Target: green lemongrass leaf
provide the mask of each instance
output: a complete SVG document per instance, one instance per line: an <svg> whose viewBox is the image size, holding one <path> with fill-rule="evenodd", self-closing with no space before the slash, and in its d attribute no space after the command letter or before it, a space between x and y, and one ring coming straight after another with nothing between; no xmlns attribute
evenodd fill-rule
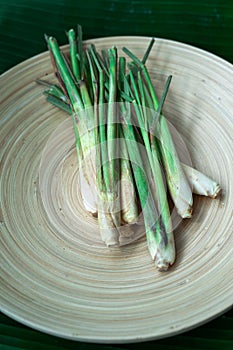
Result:
<svg viewBox="0 0 233 350"><path fill-rule="evenodd" d="M105 93L104 95L105 89L105 75L103 70L100 70L99 73L99 104L104 104L105 102Z"/></svg>
<svg viewBox="0 0 233 350"><path fill-rule="evenodd" d="M90 93L89 93L87 85L85 81L83 80L81 80L79 84L79 87L83 103L85 109L91 109L93 105L93 101L92 101Z"/></svg>
<svg viewBox="0 0 233 350"><path fill-rule="evenodd" d="M94 44L90 45L89 51L92 58L98 71L100 71L104 69L102 66L101 62L99 61L99 57L97 56L98 54L96 50L94 45L92 45Z"/></svg>
<svg viewBox="0 0 233 350"><path fill-rule="evenodd" d="M46 87L50 88L54 86L57 86L55 85L50 83L42 79L36 79L36 83L40 85L46 86Z"/></svg>
<svg viewBox="0 0 233 350"><path fill-rule="evenodd" d="M143 89L144 84L142 79L140 71L139 71L137 75L138 80L138 84L140 97L141 98L140 101L142 106L145 107L146 105L145 100L145 96L144 87Z"/></svg>
<svg viewBox="0 0 233 350"><path fill-rule="evenodd" d="M124 47L122 48L123 52L124 52L129 56L138 67L143 68L144 66L144 65L138 57L133 54L128 48Z"/></svg>
<svg viewBox="0 0 233 350"><path fill-rule="evenodd" d="M142 62L145 66L145 64L146 62L152 49L155 42L155 40L156 39L152 38L143 57Z"/></svg>
<svg viewBox="0 0 233 350"><path fill-rule="evenodd" d="M98 104L99 112L99 139L101 156L102 164L103 179L105 186L106 190L110 190L110 180L108 172L108 159L107 148L106 119L106 115L105 94L105 86L104 88L105 81L105 77L104 73L101 69L99 72L99 106Z"/></svg>
<svg viewBox="0 0 233 350"><path fill-rule="evenodd" d="M135 97L131 88L129 81L129 76L125 76L124 81L124 91L126 92L122 92L131 99L131 101L132 103L135 99Z"/></svg>
<svg viewBox="0 0 233 350"><path fill-rule="evenodd" d="M146 148L148 153L148 157L151 157L150 146L148 131L147 127L145 126L147 118L147 116L145 108L143 108L140 94L134 77L132 72L130 72L130 79L132 86L132 88L131 95L135 97L132 103L136 112L137 122L136 124L139 125L141 134ZM150 159L151 165L152 163L152 159Z"/></svg>
<svg viewBox="0 0 233 350"><path fill-rule="evenodd" d="M55 61L59 72L66 89L68 95L75 112L78 112L84 108L82 100L76 85L72 77L70 70L64 57L60 50L57 42L55 38L46 36L47 41L49 49L53 56L54 60Z"/></svg>
<svg viewBox="0 0 233 350"><path fill-rule="evenodd" d="M110 66L109 62L109 58L108 54L106 50L101 50L102 58L103 62L107 72L108 72L107 74L109 77L109 66Z"/></svg>
<svg viewBox="0 0 233 350"><path fill-rule="evenodd" d="M120 224L121 220L120 205L119 168L118 147L119 149L118 140L118 118L116 105L117 99L117 51L116 47L111 47L113 48L108 49L109 63L109 89L108 94L107 117L107 144L108 166L108 172L111 186L107 194L109 199L110 211L116 228L118 228Z"/></svg>
<svg viewBox="0 0 233 350"><path fill-rule="evenodd" d="M75 29L70 29L67 34L68 36L69 43L70 49L70 57L72 69L73 74L77 82L81 79L80 68L79 66L78 55L77 41L76 34L74 30Z"/></svg>
<svg viewBox="0 0 233 350"><path fill-rule="evenodd" d="M49 93L55 97L56 97L62 101L63 101L68 104L69 104L69 101L67 97L63 91L60 87L54 84L49 83L43 80L37 79L36 82L37 83L41 85L45 86L49 89L44 92Z"/></svg>
<svg viewBox="0 0 233 350"><path fill-rule="evenodd" d="M144 88L145 83L144 85L141 75L141 73L139 70L137 76L138 77L138 81L139 91L141 97L141 101L142 107L144 118L144 127L147 131L148 129L148 120L147 116L148 114L146 110L147 106L146 105L146 98Z"/></svg>
<svg viewBox="0 0 233 350"><path fill-rule="evenodd" d="M171 74L167 79L165 85L162 95L162 96L159 102L158 107L156 111L156 113L154 117L150 126L150 134L153 135L155 134L155 130L160 118L162 111L163 106L167 95L172 78Z"/></svg>
<svg viewBox="0 0 233 350"><path fill-rule="evenodd" d="M78 55L80 63L80 71L81 77L79 78L83 79L85 70L84 63L84 59L83 44L83 40L82 36L83 36L82 32L82 28L79 24L77 27L78 44L77 42L78 50Z"/></svg>
<svg viewBox="0 0 233 350"><path fill-rule="evenodd" d="M48 91L44 91L44 93L46 96L46 100L55 106L62 110L71 115L72 114L72 110L69 104L65 103L64 101L53 95Z"/></svg>
<svg viewBox="0 0 233 350"><path fill-rule="evenodd" d="M109 72L107 67L106 66L104 61L96 50L95 46L96 45L92 44L90 46L90 51L93 59L99 71L104 70L105 74L109 77Z"/></svg>
<svg viewBox="0 0 233 350"><path fill-rule="evenodd" d="M124 47L123 50L133 61L143 72L144 75L150 92L152 97L152 99L155 105L154 107L157 109L159 103L155 93L153 85L146 67L143 62L138 59L130 50Z"/></svg>
<svg viewBox="0 0 233 350"><path fill-rule="evenodd" d="M155 40L153 37L150 41L150 42L144 55L141 62L145 65L151 51L154 44ZM131 66L129 63L129 69L133 71L135 74L139 71L140 72L142 68L143 67L139 67L134 63L136 62L131 62Z"/></svg>
<svg viewBox="0 0 233 350"><path fill-rule="evenodd" d="M117 119L116 106L115 104L117 96L117 52L115 47L112 48L108 50L109 57L110 71L109 82L108 111L108 139L113 139L117 137L117 129L116 125Z"/></svg>
<svg viewBox="0 0 233 350"><path fill-rule="evenodd" d="M108 151L109 167L109 171L110 177L112 184L112 191L117 182L118 166L118 162L116 158L117 151L117 147L116 140L118 136L118 130L117 113L116 108L117 86L117 51L115 47L108 50L109 60L109 73L110 71L109 80L109 96L108 100L107 123L107 145Z"/></svg>
<svg viewBox="0 0 233 350"><path fill-rule="evenodd" d="M90 82L89 86L93 87L91 88L93 89L89 88L89 92L93 97L94 103L98 103L98 78L96 68L88 51L86 51L86 54L89 66L90 74L91 81ZM90 91L91 90L91 93Z"/></svg>
<svg viewBox="0 0 233 350"><path fill-rule="evenodd" d="M62 90L57 86L49 83L42 80L36 80L36 82L45 86L49 88L49 89L43 92L46 97L46 100L53 105L67 113L72 117L74 131L76 143L76 147L77 151L79 157L81 157L82 152L81 148L80 137L77 126L77 122L74 117L72 108L68 102L68 101Z"/></svg>
<svg viewBox="0 0 233 350"><path fill-rule="evenodd" d="M134 99L123 91L120 91L120 97L123 98L121 99L125 101L130 102L132 103Z"/></svg>
<svg viewBox="0 0 233 350"><path fill-rule="evenodd" d="M137 103L139 110L140 108L141 114L142 112L141 107L141 103L140 98L136 84L136 82L133 75L132 71L131 70L129 74L130 78L130 81L132 86L131 95L134 96L135 100Z"/></svg>
<svg viewBox="0 0 233 350"><path fill-rule="evenodd" d="M92 88L93 83L90 69L88 56L88 52L86 51L85 50L84 57L84 77L79 82L79 87L82 82L85 82L86 86L87 87L89 96L91 101L94 103L94 93Z"/></svg>
<svg viewBox="0 0 233 350"><path fill-rule="evenodd" d="M143 83L143 87L145 99L145 103L147 107L148 108L152 110L153 109L154 111L154 104L148 89L145 83L144 85Z"/></svg>
<svg viewBox="0 0 233 350"><path fill-rule="evenodd" d="M126 70L126 61L125 57L120 57L119 60L119 64L118 81L118 89L121 91L123 91L124 87L124 79L126 72L125 74Z"/></svg>
<svg viewBox="0 0 233 350"><path fill-rule="evenodd" d="M120 101L124 101L131 102L133 101L133 99L130 95L129 89L125 89L127 83L129 86L126 76L126 61L124 57L120 57L119 60L119 70L118 81L119 81L118 85ZM124 105L125 104L121 105L124 106ZM125 81L126 79L126 83Z"/></svg>

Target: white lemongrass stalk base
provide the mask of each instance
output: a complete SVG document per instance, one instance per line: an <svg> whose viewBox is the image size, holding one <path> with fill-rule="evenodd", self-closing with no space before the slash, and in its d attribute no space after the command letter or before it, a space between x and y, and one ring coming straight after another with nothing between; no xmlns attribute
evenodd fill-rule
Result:
<svg viewBox="0 0 233 350"><path fill-rule="evenodd" d="M79 173L80 184L80 188L83 204L86 210L94 216L97 216L97 197L96 176L95 168L90 166L85 162L80 162Z"/></svg>
<svg viewBox="0 0 233 350"><path fill-rule="evenodd" d="M187 165L183 164L182 165L182 166L189 182L192 189L192 192L199 195L207 196L212 198L216 198L220 192L221 191L221 187L218 183L199 171Z"/></svg>
<svg viewBox="0 0 233 350"><path fill-rule="evenodd" d="M98 220L101 238L105 244L109 247L118 247L119 245L119 235L118 228L115 227L111 213L107 213L102 211L103 210L99 210L98 213Z"/></svg>

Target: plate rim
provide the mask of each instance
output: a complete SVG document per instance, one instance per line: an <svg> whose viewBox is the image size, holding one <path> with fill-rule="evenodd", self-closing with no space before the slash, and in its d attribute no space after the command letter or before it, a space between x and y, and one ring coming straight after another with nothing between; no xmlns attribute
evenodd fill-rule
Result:
<svg viewBox="0 0 233 350"><path fill-rule="evenodd" d="M84 45L88 45L89 43L96 42L103 40L107 40L111 39L115 40L124 39L126 38L130 40L131 39L137 39L143 40L147 39L148 41L152 39L153 38L161 42L165 42L173 44L175 44L196 50L198 53L198 51L202 54L209 56L209 58L216 59L220 60L223 63L229 65L233 70L233 63L211 52L192 44L177 40L160 37L153 36L133 35L128 36L124 35L115 35L113 36L95 37L87 39L83 41ZM5 71L0 75L0 78L11 72L12 70L16 69L20 66L25 64L29 61L42 57L50 52L48 50L44 50L34 55L29 57L15 65L11 67ZM61 49L65 49L64 50L68 48L68 44L63 44L65 45L59 45Z"/></svg>
<svg viewBox="0 0 233 350"><path fill-rule="evenodd" d="M214 314L207 319L205 319L197 325L193 325L186 328L185 327L178 330L174 330L170 332L170 333L160 337L157 336L153 338L142 338L132 339L120 341L114 341L114 342L110 339L109 341L104 341L104 343L114 343L114 344L121 343L133 343L151 340L159 339L176 335L187 331L203 324L207 323L213 319L223 314L232 307L232 302L230 305L226 306L226 308ZM100 340L96 339L92 340L92 339L69 336L65 336L55 332L50 331L41 327L36 326L34 323L26 320L24 318L10 312L2 307L2 312L6 315L19 322L36 330L44 332L55 336L78 341L84 341L96 343L103 343L102 337ZM194 46L181 42L174 40L159 38L155 38L160 41L169 43L173 44L177 44L183 47L191 48L200 53L210 58L217 59L221 63L229 65L229 68L233 68L232 64L224 59L214 54ZM9 75L13 70L18 69L26 64L31 61L45 57L48 55L48 50L42 52L27 59L10 68L1 75L1 77L5 77L8 73ZM146 39L150 40L152 38L148 36L138 36L110 36L98 38L89 39L84 41L85 44L106 40L123 39L127 38L128 40L140 38L141 39ZM60 47L66 49L69 45L64 45Z"/></svg>

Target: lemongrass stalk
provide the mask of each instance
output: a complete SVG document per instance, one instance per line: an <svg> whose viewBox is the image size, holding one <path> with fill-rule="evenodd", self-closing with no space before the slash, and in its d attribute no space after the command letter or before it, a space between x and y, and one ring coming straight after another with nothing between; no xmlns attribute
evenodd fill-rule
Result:
<svg viewBox="0 0 233 350"><path fill-rule="evenodd" d="M187 218L191 217L192 213L192 209L193 201L191 188L180 163L180 161L174 145L168 125L166 120L162 113L160 115L159 122L157 128L159 138L158 143L162 157L166 173L167 180L171 196L178 212L182 218ZM145 66L131 51L124 47L123 50L141 69L144 75L153 102L153 106L156 111L159 105L159 101L157 97L149 74Z"/></svg>
<svg viewBox="0 0 233 350"><path fill-rule="evenodd" d="M109 203L111 210L113 219L115 223L116 228L120 226L120 202L119 181L119 177L118 140L119 135L118 130L118 122L116 105L117 91L117 49L114 47L108 50L109 60L109 95L108 99L107 122L107 142L108 164L108 169L110 181L111 181L109 190L107 189Z"/></svg>
<svg viewBox="0 0 233 350"><path fill-rule="evenodd" d="M95 215L96 213L95 206L96 198L96 192L94 187L93 189L93 183L97 183L95 179L96 176L95 169L96 171L94 154L93 150L95 146L95 131L93 127L93 110L88 90L83 79L78 87L74 80L73 75L63 55L60 50L57 42L55 38L46 36L47 43L60 76L61 77L63 86L70 101L70 105L72 109L72 116L71 114L76 141L76 146L79 162L80 176L80 180L82 184L81 189L81 193L84 205L88 211ZM83 60L80 66L81 73L83 74ZM87 189L92 191L92 197L87 190Z"/></svg>
<svg viewBox="0 0 233 350"><path fill-rule="evenodd" d="M94 91L96 86L98 86L98 95L96 90L93 95L98 96L98 111L99 139L96 147L99 149L99 156L97 160L99 164L97 164L97 177L98 199L98 219L101 237L107 246L119 246L119 236L118 227L120 223L117 220L118 213L115 213L115 207L114 209L115 199L114 190L112 184L113 179L111 173L109 173L108 150L107 133L105 113L106 107L104 103L105 93L105 75L99 60L96 56L96 52L92 46L90 50L89 64L93 58L93 64L90 65L92 80L96 80L94 85L93 83ZM94 76L94 66L95 66L99 74L98 78Z"/></svg>
<svg viewBox="0 0 233 350"><path fill-rule="evenodd" d="M101 237L107 246L115 246L119 245L119 238L118 227L120 223L116 223L116 213L113 211L114 207L114 192L111 187L112 183L111 175L108 170L108 158L106 154L108 150L108 145L105 130L105 123L104 125L105 117L104 94L104 73L98 61L93 57L95 53L87 51L92 87L94 99L94 113L96 117L96 140L96 156L97 178L98 200L98 220Z"/></svg>
<svg viewBox="0 0 233 350"><path fill-rule="evenodd" d="M173 142L171 138L171 135L165 118L161 118L159 125L159 139L158 144L160 148L162 156L163 162L165 168L167 181L171 196L173 200L178 213L182 218L190 218L192 215L192 208L193 202L192 191L191 189L180 162Z"/></svg>
<svg viewBox="0 0 233 350"><path fill-rule="evenodd" d="M105 86L106 76L105 71L99 61L99 57L97 57L97 54L93 45L91 45L90 49L90 53L89 60L91 63L91 57L93 61L93 65L95 65L97 72L98 78L94 76L94 70L93 66L91 67L92 77L94 78L95 82L98 86L98 94L96 90L96 96L98 96L98 111L99 109L98 118L99 134L100 152L101 166L103 174L103 180L107 189L110 190L110 178L108 172L108 165L107 142L107 136L106 127L107 123L106 114L106 109L107 105L105 105ZM94 88L95 91L95 86L93 84Z"/></svg>
<svg viewBox="0 0 233 350"><path fill-rule="evenodd" d="M124 115L123 118L122 127L127 145L130 158L132 165L134 178L139 196L140 202L143 212L147 242L150 254L159 271L166 271L170 265L174 263L175 258L174 251L174 247L168 244L167 237L164 233L163 227L161 231L161 224L158 219L158 215L152 194L150 188L147 174L143 171L144 167L144 163L142 159L135 134L134 128Z"/></svg>
<svg viewBox="0 0 233 350"><path fill-rule="evenodd" d="M116 158L116 141L118 136L117 113L116 107L117 87L117 52L115 47L108 50L109 56L109 66L110 70L109 83L109 96L108 100L107 123L107 134L108 148L109 168L109 172L111 177L112 183L112 188L117 180L117 171L119 170L114 168L118 166Z"/></svg>
<svg viewBox="0 0 233 350"><path fill-rule="evenodd" d="M127 148L122 129L120 129L120 169L121 185L120 189L121 189L120 195L121 201L121 217L123 222L129 224L136 223L138 218L138 206L133 178L132 171L129 159ZM126 72L126 61L124 57L120 57L119 60L118 86L118 90L124 90L124 80ZM121 102L119 107L121 108L123 99L121 97L120 99Z"/></svg>
<svg viewBox="0 0 233 350"><path fill-rule="evenodd" d="M165 228L167 234L170 240L173 241L174 239L172 231L172 226L171 217L168 204L167 198L166 187L165 189L164 179L160 162L160 156L158 148L153 138L150 138L151 142L151 153L153 160L151 164L154 181L156 185L155 190L155 200L159 209L159 213L161 214L161 219ZM169 87L169 83L165 85L164 90L157 112L160 115L166 96ZM138 73L138 83L140 90L141 94L143 97L142 103L146 103L143 86L143 83L140 71ZM149 118L146 116L152 112L146 108L144 108L144 114L145 124L147 127L147 122ZM143 132L148 138L148 134L145 131ZM152 122L152 128L155 128L155 124L154 126ZM174 242L171 243L174 247ZM167 81L170 82L170 79Z"/></svg>
<svg viewBox="0 0 233 350"><path fill-rule="evenodd" d="M182 163L182 166L185 173L187 177L193 192L194 193L200 195L207 196L212 198L216 198L220 192L221 188L219 184L215 181L201 172L189 166Z"/></svg>
<svg viewBox="0 0 233 350"><path fill-rule="evenodd" d="M138 214L139 214L137 201L133 178L132 170L130 164L126 141L125 141L123 132L121 129L120 138L120 154L121 158L120 163L120 177L121 185L120 189L121 193L120 192L121 204L121 218L123 223L130 224L136 223L138 218Z"/></svg>
<svg viewBox="0 0 233 350"><path fill-rule="evenodd" d="M126 108L122 111L123 124L123 129L133 170L133 173L143 213L148 247L150 254L158 269L162 271L167 270L169 266L173 264L175 260L175 247L172 232L166 233L166 229L161 219L156 206L154 194L151 190L150 180L153 175L151 172L151 167L147 165L150 164L149 157L150 152L146 152L143 156L140 152L138 138L135 133L135 127L131 123L130 103L126 103ZM126 78L125 81L125 91L128 96L131 92ZM145 132L144 139L146 134L146 130L142 129Z"/></svg>
<svg viewBox="0 0 233 350"><path fill-rule="evenodd" d="M109 73L109 57L106 51L107 50L101 50L102 57L103 59L103 63Z"/></svg>
<svg viewBox="0 0 233 350"><path fill-rule="evenodd" d="M144 143L149 161L153 180L154 191L153 192L154 199L158 212L159 218L157 218L159 225L160 235L161 233L165 241L164 248L165 252L169 251L170 255L170 264L174 263L175 255L175 250L174 239L172 229L171 217L167 200L167 195L163 177L161 169L161 165L159 161L159 157L157 149L154 144L151 145L150 143L148 131L145 126L147 119L147 109L143 108L141 98L139 94L138 88L132 73L130 71L130 77L133 88L135 98L133 102L135 109L141 133ZM141 92L142 90L142 84L140 72L138 72L139 85L141 85ZM163 250L161 250L161 259L163 255ZM143 101L145 104L144 96L143 94Z"/></svg>
<svg viewBox="0 0 233 350"><path fill-rule="evenodd" d="M81 25L77 25L77 34L78 40L77 45L78 55L80 71L80 80L82 80L84 79L85 67L84 57L83 42L82 36L83 36L82 32L82 28Z"/></svg>

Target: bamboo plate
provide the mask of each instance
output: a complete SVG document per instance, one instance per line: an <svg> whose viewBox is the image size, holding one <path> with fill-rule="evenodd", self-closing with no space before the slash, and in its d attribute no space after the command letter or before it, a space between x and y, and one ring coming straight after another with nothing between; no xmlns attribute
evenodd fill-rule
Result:
<svg viewBox="0 0 233 350"><path fill-rule="evenodd" d="M194 197L194 217L181 223L175 230L177 257L175 265L166 273L159 273L150 258L144 237L132 244L118 249L108 249L100 242L96 221L85 213L76 191L76 172L73 168L72 151L66 153L67 165L62 167L62 181L58 174L60 158L59 147L53 147L46 155L45 150L51 135L59 125L67 120L67 116L46 102L42 93L43 88L34 83L37 78L53 80L52 69L47 52L32 58L13 68L1 77L1 223L1 274L0 295L2 311L11 317L38 330L62 337L83 341L113 343L136 342L174 335L199 325L215 317L230 307L232 302L233 251L232 232L233 189L232 180L233 174L232 137L233 133L232 100L233 92L232 65L213 55L193 47L171 41L158 39L148 61L148 67L155 81L157 91L160 96L166 77L172 73L173 80L165 106L165 113L187 144L194 166L212 177L222 185L223 193L217 200ZM138 37L115 37L93 40L98 48L106 48L116 44L119 48L126 45L141 57L150 38ZM48 174L44 197L39 181L40 171ZM42 156L46 156L47 167L40 168ZM43 204L45 196L50 210ZM67 221L70 212L71 219Z"/></svg>

